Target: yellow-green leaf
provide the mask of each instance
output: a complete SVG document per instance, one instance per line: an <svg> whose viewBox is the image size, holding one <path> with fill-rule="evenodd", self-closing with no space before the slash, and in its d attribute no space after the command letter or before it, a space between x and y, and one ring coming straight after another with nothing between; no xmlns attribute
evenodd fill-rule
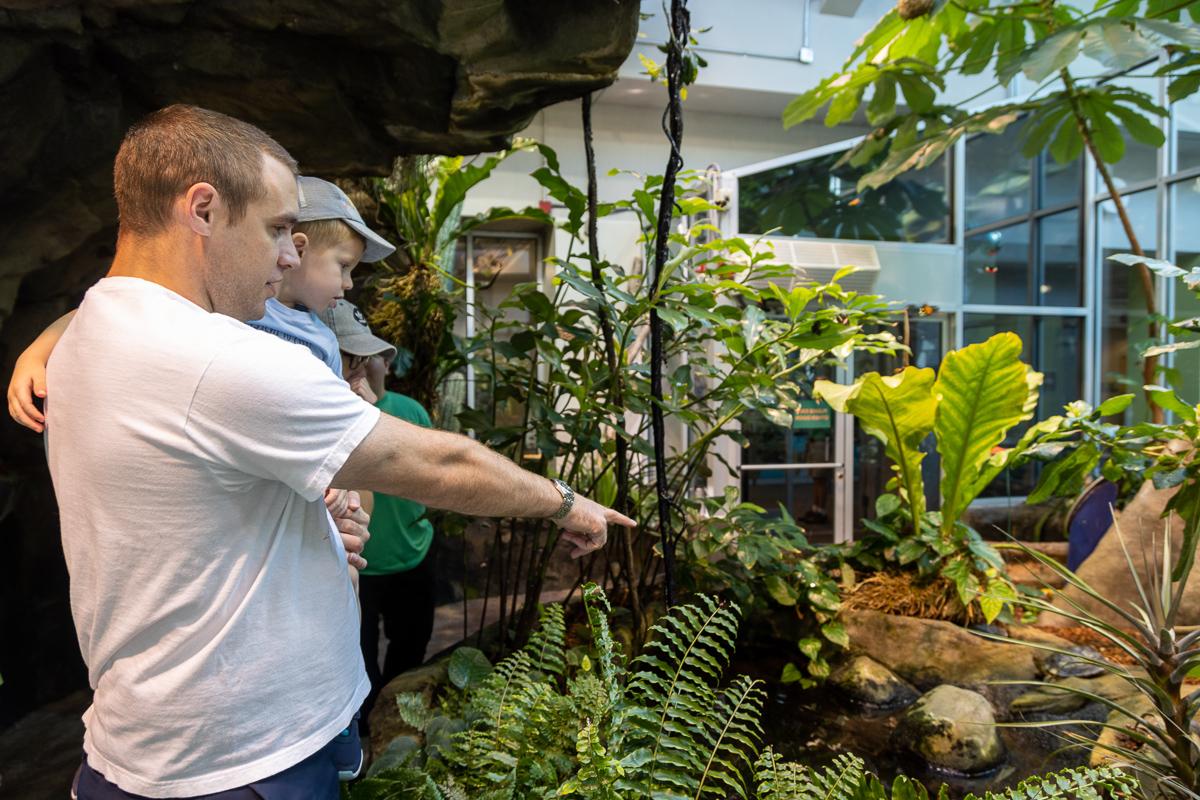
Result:
<svg viewBox="0 0 1200 800"><path fill-rule="evenodd" d="M1028 367L1021 362L1022 344L1016 333L1002 332L983 342L947 354L934 387L938 402L934 425L938 451L942 459L942 530L947 536L982 486L977 481L982 468L1013 426L1030 416L1030 394L1036 392L1036 385L1030 380Z"/></svg>

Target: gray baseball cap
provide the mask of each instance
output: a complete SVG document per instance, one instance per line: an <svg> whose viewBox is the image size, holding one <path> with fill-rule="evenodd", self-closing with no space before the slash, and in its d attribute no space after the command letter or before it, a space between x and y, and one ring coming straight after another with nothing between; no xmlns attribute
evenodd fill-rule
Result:
<svg viewBox="0 0 1200 800"><path fill-rule="evenodd" d="M331 219L343 221L366 241L362 262L370 263L380 261L395 252L396 247L372 231L364 222L360 214L348 196L332 182L309 176L299 176L298 181L299 207L298 222L307 222Z"/></svg>
<svg viewBox="0 0 1200 800"><path fill-rule="evenodd" d="M355 356L370 356L381 355L390 364L397 354L397 349L386 341L372 334L364 314L358 307L346 300L340 298L333 308L320 312L319 317L334 333L337 337L340 350Z"/></svg>

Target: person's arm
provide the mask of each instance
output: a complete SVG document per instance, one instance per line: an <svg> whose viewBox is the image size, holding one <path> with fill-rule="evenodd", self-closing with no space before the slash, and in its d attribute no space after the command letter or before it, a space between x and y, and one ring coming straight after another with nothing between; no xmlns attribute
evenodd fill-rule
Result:
<svg viewBox="0 0 1200 800"><path fill-rule="evenodd" d="M355 486L413 500L425 505L471 515L497 517L551 517L562 505L562 496L551 481L526 470L466 436L423 428L384 414L348 458L333 480L333 486ZM579 494L571 511L564 519L556 521L575 548L570 555L577 557L604 546L609 523L633 527L636 522Z"/></svg>
<svg viewBox="0 0 1200 800"><path fill-rule="evenodd" d="M25 350L16 361L7 392L9 414L16 422L38 433L44 431L45 417L33 398L46 399L46 365L53 349L69 325L76 311L72 310L48 326Z"/></svg>

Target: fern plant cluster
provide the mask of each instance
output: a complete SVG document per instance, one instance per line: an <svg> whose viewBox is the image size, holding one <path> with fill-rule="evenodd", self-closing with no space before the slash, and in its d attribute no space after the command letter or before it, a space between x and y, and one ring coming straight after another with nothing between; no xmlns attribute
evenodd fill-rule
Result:
<svg viewBox="0 0 1200 800"><path fill-rule="evenodd" d="M642 653L628 663L609 630L610 607L604 593L594 584L584 589L584 606L592 640L585 653L567 650L563 606L542 607L539 626L525 647L491 667L479 652L464 647L455 653L449 673L451 687L433 709L416 693L396 698L401 717L420 733L420 743L401 737L372 767L369 777L346 790L350 800L513 800L561 798L600 800L735 798L766 800L930 800L925 787L901 776L889 788L867 772L861 759L845 754L821 770L782 759L771 747L762 748L762 711L766 695L761 682L742 675L724 682L739 624L739 607L701 595L692 604L677 606L657 622ZM1031 780L1001 794L988 793L982 800L1037 800L1063 797L1096 798L1131 793L1135 783L1114 767L1066 772ZM937 800L947 800L944 787Z"/></svg>

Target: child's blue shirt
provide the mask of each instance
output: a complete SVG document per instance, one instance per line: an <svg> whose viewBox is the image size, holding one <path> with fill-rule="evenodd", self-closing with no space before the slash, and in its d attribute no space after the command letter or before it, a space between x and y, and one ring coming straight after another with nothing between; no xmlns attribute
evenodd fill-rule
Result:
<svg viewBox="0 0 1200 800"><path fill-rule="evenodd" d="M340 352L336 335L320 319L316 314L302 307L292 309L272 298L268 298L265 313L261 319L248 322L251 327L270 333L286 341L306 346L318 358L328 365L335 375L342 377L342 368Z"/></svg>

